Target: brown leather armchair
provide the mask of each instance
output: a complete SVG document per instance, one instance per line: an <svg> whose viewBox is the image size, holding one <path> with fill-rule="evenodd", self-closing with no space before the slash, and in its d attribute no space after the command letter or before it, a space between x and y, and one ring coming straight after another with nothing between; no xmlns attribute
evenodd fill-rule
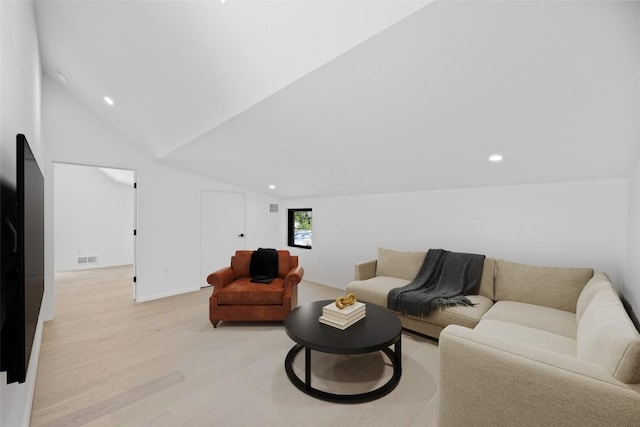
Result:
<svg viewBox="0 0 640 427"><path fill-rule="evenodd" d="M252 250L239 250L231 259L231 266L220 269L210 274L207 278L207 282L215 287L210 298L210 320L215 329L220 321L283 321L290 311L297 306L298 284L302 279L305 270L298 265L298 256L292 256L288 250L278 250L278 276L270 284L256 283L251 282L250 269Z"/></svg>

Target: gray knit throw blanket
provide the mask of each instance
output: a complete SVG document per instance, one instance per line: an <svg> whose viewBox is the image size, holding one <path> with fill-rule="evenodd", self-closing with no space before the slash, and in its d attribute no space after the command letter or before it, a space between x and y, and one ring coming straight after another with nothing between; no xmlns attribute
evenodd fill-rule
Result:
<svg viewBox="0 0 640 427"><path fill-rule="evenodd" d="M414 280L405 286L392 289L388 294L388 308L394 311L417 316L427 316L435 310L448 306L459 305L470 306L474 305L465 295L477 294L480 284L485 256L481 255L450 252L442 249L430 249L427 253L423 262Z"/></svg>

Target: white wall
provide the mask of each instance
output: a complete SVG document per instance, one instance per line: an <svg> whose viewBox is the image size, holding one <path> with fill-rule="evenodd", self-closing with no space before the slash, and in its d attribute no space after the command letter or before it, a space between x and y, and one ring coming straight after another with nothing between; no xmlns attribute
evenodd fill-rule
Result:
<svg viewBox="0 0 640 427"><path fill-rule="evenodd" d="M115 181L97 168L57 163L54 167L54 271L67 271L133 264L134 190L132 186ZM97 262L80 264L76 260L81 256L97 256Z"/></svg>
<svg viewBox="0 0 640 427"><path fill-rule="evenodd" d="M621 290L623 296L633 309L633 313L636 318L640 318L640 216L640 158L639 158L629 177L628 184L628 229L627 233L628 239L628 252L626 262L626 271L625 280Z"/></svg>
<svg viewBox="0 0 640 427"><path fill-rule="evenodd" d="M623 179L578 182L478 188L296 200L287 203L292 208L313 208L313 250L292 249L299 257L307 279L341 288L353 279L354 264L376 258L377 248L382 247L397 250L427 250L431 248L442 248L453 251L479 253L492 257L530 264L547 266L588 267L606 271L615 282L620 276L625 249L627 181Z"/></svg>
<svg viewBox="0 0 640 427"><path fill-rule="evenodd" d="M81 105L49 77L45 77L43 84L43 131L47 138L47 165L48 191L47 216L53 219L53 181L52 162L60 162L130 169L137 171L138 192L137 243L137 299L141 301L166 296L198 289L201 282L199 277L200 249L200 190L245 191L239 188L159 164L146 157L116 131ZM247 223L245 244L247 248L262 246L269 247L275 246L279 241L276 216L268 213L268 203L278 203L277 199L246 191L247 207L246 211ZM52 244L48 249L50 257L53 252ZM53 277L53 267L47 274ZM49 309L53 313L52 299Z"/></svg>
<svg viewBox="0 0 640 427"><path fill-rule="evenodd" d="M1 130L2 174L5 178L12 177L15 182L15 142L17 133L24 133L40 166L44 157L41 133L41 66L33 5L31 1L4 0L0 3L3 10L0 30L2 69L0 74L2 89L2 126Z"/></svg>
<svg viewBox="0 0 640 427"><path fill-rule="evenodd" d="M139 170L138 177L138 300L142 301L198 289L203 279L199 277L200 271L200 198L201 190L211 190L243 192L242 189L175 169L157 164L153 164ZM273 199L256 193L246 192L246 229L245 248L271 247L280 240L273 226L274 218L268 212L268 203L274 203Z"/></svg>
<svg viewBox="0 0 640 427"><path fill-rule="evenodd" d="M33 5L31 1L4 1L0 2L0 124L0 172L2 179L15 185L16 173L16 133L24 133L42 170L44 155L44 147L41 135L41 65ZM27 426L29 420L41 341L43 312L41 311L32 350L26 382L22 384L6 384L6 373L0 374L0 426Z"/></svg>

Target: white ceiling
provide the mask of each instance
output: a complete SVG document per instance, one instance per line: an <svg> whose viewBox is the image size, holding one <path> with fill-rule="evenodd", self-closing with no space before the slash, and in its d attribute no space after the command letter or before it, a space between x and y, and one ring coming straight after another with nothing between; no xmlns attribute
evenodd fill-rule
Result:
<svg viewBox="0 0 640 427"><path fill-rule="evenodd" d="M640 153L640 2L368 1L239 1L95 1L39 0L36 9L43 65L46 74L64 73L70 81L60 85L157 161L253 190L282 197L308 197L626 177ZM499 164L490 164L486 158L497 151L506 158ZM112 109L101 102L105 94L117 102Z"/></svg>

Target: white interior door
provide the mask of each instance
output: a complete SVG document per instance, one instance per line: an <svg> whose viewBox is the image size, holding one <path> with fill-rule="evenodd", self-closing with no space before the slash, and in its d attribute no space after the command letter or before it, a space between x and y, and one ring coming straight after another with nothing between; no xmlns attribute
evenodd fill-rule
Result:
<svg viewBox="0 0 640 427"><path fill-rule="evenodd" d="M236 250L244 249L245 203L245 193L209 191L203 190L201 194L201 257L200 268L201 286L207 285L206 278L210 273L220 268L230 265L230 259Z"/></svg>

